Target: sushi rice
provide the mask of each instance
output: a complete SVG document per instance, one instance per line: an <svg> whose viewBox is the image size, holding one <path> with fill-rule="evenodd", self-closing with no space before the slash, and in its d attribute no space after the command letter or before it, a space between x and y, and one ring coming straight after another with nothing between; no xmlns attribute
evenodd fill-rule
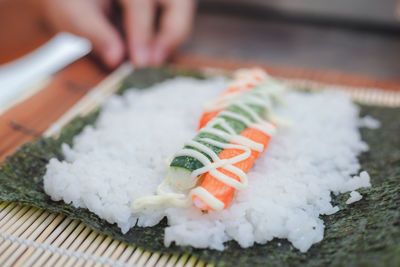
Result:
<svg viewBox="0 0 400 267"><path fill-rule="evenodd" d="M168 220L164 240L166 247L174 242L178 245L188 245L198 248L224 249L224 243L233 239L245 248L252 246L256 243L263 244L275 238L287 239L300 251L305 252L314 244L323 240L324 223L320 216L340 212L338 207L331 204L331 194L339 194L370 186L370 178L367 172L361 171L357 156L369 148L361 139L358 126L376 127L378 123L371 118L366 121L359 118L359 109L346 95L335 92L308 93L293 91L285 93L286 104L277 111L278 115L292 122L290 127L280 129L271 141L268 149L256 162L248 174L249 181L247 189L237 192L232 203L226 210L203 212L193 207L179 208L165 205L137 210L132 208L131 203L141 197L155 193L157 186L165 177L169 160L186 140L196 135L198 120L202 113L202 104L223 92L227 82L224 78L201 80L178 77L153 86L147 90L129 90L122 96L114 96L107 102L94 126L87 126L74 140L72 148L65 144L62 148L65 160L50 159L44 179L45 192L55 201L62 200L77 207L86 208L111 223L116 223L124 233L134 226L153 226L166 216ZM352 193L353 198L362 199L357 193Z"/></svg>

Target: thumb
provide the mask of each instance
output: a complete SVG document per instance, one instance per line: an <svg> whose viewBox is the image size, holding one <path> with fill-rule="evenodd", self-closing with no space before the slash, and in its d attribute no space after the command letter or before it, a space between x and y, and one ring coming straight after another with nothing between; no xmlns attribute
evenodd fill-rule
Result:
<svg viewBox="0 0 400 267"><path fill-rule="evenodd" d="M153 49L153 63L158 65L165 61L171 52L172 52L186 39L190 32L195 9L195 1L191 0L162 0L160 2L163 8L163 12L161 16L160 30L155 39Z"/></svg>

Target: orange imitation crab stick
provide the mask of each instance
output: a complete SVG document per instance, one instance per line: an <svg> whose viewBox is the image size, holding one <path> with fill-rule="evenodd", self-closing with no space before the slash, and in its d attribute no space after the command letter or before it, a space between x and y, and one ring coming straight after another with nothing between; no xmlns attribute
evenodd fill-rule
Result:
<svg viewBox="0 0 400 267"><path fill-rule="evenodd" d="M252 80L243 84L239 85L235 85L228 87L228 89L223 93L220 96L217 100L218 100L231 96L231 95L243 92L253 88L255 84L260 82L264 79L258 74L253 74ZM226 108L219 108L217 109L205 112L203 114L199 121L199 124L198 129L200 129L204 127L210 120L216 117L219 113L225 109ZM236 81L240 81L240 78L237 78Z"/></svg>
<svg viewBox="0 0 400 267"><path fill-rule="evenodd" d="M203 113L202 117L200 118L199 123L198 129L200 129L204 127L208 122L217 116L218 116L219 113L225 109L219 109L212 111Z"/></svg>
<svg viewBox="0 0 400 267"><path fill-rule="evenodd" d="M230 87L222 94L220 96L217 100L223 99L233 95L241 92L246 91L254 87L254 84L249 83L243 86L234 86ZM198 129L200 129L204 127L209 121L218 116L218 114L222 111L226 109L224 108L220 108L205 112L204 112L202 116L199 121L199 124Z"/></svg>
<svg viewBox="0 0 400 267"><path fill-rule="evenodd" d="M233 187L229 186L215 178L210 173L206 173L202 182L200 186L206 190L219 200L224 203L224 210L228 207L233 198L235 189ZM240 134L240 135L249 139L253 141L264 145L264 151L269 143L270 138L267 134L257 129L252 128L248 128ZM233 165L246 173L251 168L255 161L259 156L260 152L252 150L250 156L246 159ZM236 156L244 152L238 149L225 149L217 156L221 159L228 159ZM198 197L195 194L192 199L195 206L203 210L213 210ZM226 175L230 176L234 179L239 180L239 177L232 173L222 168L218 168L219 171Z"/></svg>

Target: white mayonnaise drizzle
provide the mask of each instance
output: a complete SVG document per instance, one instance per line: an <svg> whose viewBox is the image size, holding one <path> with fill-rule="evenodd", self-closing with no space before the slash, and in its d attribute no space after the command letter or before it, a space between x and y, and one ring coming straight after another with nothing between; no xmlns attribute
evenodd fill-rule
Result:
<svg viewBox="0 0 400 267"><path fill-rule="evenodd" d="M238 91L236 92L235 92L223 95L219 97L215 100L206 102L203 106L203 110L204 112L208 112L216 110L219 110L227 108L234 99L241 95L244 92Z"/></svg>
<svg viewBox="0 0 400 267"><path fill-rule="evenodd" d="M248 181L246 173L232 164L246 160L251 154L252 150L260 152L264 151L264 145L236 133L234 129L227 123L226 118L230 118L241 122L246 125L246 128L253 128L259 130L269 136L274 135L276 130L275 125L267 121L257 114L251 107L252 105L262 107L267 113L272 105L272 98L277 97L282 91L282 87L274 83L270 89L267 85L262 84L251 90L238 91L228 95L223 95L215 101L207 103L205 107L207 111L219 110L232 105L236 106L245 112L251 119L243 115L231 111L225 110L220 112L218 117L214 118L204 127L198 132L212 134L225 140L229 143L220 142L209 138L199 138L186 142L183 146L192 148L184 148L177 152L173 157L187 156L195 159L201 162L203 167L197 169L190 173L181 180L185 180L192 181L183 185L181 183L172 181L174 178L170 175L159 185L156 196L147 196L136 200L133 204L135 209L141 208L152 205L158 205L168 203L177 206L189 206L194 195L194 203L197 207L202 208L208 206L215 210L222 210L224 207L224 203L218 199L204 188L196 185L200 176L208 172L216 179L238 190L244 189L247 185ZM231 158L227 159L220 159L216 153L204 144L209 144L224 149L237 149L244 152ZM250 80L256 85L256 81L249 79L250 72L244 72L240 74L247 83ZM189 190L188 194L172 192L165 189L172 186L177 188L183 192ZM217 170L219 168L223 169L237 176L239 181ZM257 74L264 80L268 78L263 71ZM216 124L224 130L215 128Z"/></svg>

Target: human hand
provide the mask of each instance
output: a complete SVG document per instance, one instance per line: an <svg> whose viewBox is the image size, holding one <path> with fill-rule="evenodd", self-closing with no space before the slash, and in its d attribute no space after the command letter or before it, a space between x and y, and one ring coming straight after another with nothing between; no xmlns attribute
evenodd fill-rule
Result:
<svg viewBox="0 0 400 267"><path fill-rule="evenodd" d="M190 32L195 6L195 0L120 0L122 10L125 39L121 35L109 19L111 8L111 0L41 0L41 7L45 20L57 31L66 31L89 39L93 46L94 53L98 55L108 67L116 67L124 58L127 52L130 59L136 66L159 65L166 61L169 55L183 42ZM157 8L161 9L160 23L156 32L156 15Z"/></svg>
<svg viewBox="0 0 400 267"><path fill-rule="evenodd" d="M397 13L395 14L397 18L400 18L400 0L397 1L396 11L395 12Z"/></svg>

